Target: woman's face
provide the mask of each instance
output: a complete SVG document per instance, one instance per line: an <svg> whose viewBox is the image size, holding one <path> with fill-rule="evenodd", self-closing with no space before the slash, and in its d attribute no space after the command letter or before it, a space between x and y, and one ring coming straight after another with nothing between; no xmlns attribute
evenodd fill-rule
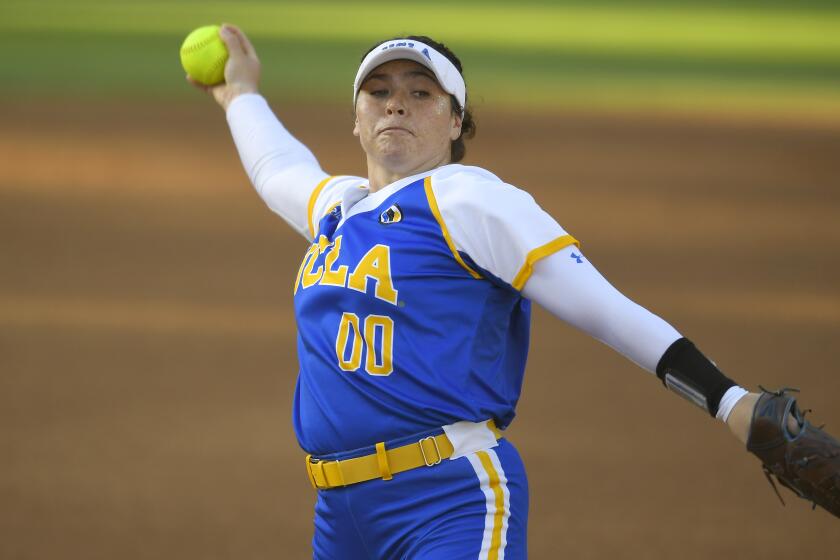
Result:
<svg viewBox="0 0 840 560"><path fill-rule="evenodd" d="M453 113L450 95L442 90L431 70L413 61L405 60L395 60L378 66L367 76L360 89L357 99L354 135L358 136L369 162L384 167L389 171L399 173L414 173L433 168L449 162L451 142L459 137L461 128L461 116Z"/></svg>

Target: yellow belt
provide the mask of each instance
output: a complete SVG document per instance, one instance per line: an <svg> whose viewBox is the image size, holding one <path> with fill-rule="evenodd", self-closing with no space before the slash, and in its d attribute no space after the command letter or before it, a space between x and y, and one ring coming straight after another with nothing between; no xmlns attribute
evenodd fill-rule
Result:
<svg viewBox="0 0 840 560"><path fill-rule="evenodd" d="M313 488L326 489L349 485L379 478L390 480L395 474L423 466L431 467L452 456L454 449L448 437L444 434L424 437L415 442L391 449L386 449L383 441L375 445L376 452L369 455L343 460L325 461L313 460L311 455L306 455L306 470ZM497 440L503 437L492 419L487 421L487 425L494 433Z"/></svg>

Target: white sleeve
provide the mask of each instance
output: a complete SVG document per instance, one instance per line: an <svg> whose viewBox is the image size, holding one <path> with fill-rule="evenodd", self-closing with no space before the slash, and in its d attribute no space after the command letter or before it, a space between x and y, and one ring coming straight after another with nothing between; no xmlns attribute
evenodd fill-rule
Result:
<svg viewBox="0 0 840 560"><path fill-rule="evenodd" d="M451 165L443 168L431 177L432 191L438 207L444 231L457 252L467 256L480 269L518 290L522 289L531 274L535 263L566 246L579 243L538 205L530 194L504 182L482 168Z"/></svg>
<svg viewBox="0 0 840 560"><path fill-rule="evenodd" d="M540 305L557 317L608 345L649 372L655 373L658 362L669 346L682 336L672 326L656 315L630 300L611 285L583 255L576 247L566 247L537 263L530 278L522 291L523 295Z"/></svg>
<svg viewBox="0 0 840 560"><path fill-rule="evenodd" d="M228 107L226 115L232 135L246 173L257 191L268 207L282 217L289 225L308 239L312 239L312 227L311 214L321 196L334 196L335 185L326 185L334 182L320 167L317 160L310 150L287 131L274 114L263 97L257 94L243 94L234 99Z"/></svg>

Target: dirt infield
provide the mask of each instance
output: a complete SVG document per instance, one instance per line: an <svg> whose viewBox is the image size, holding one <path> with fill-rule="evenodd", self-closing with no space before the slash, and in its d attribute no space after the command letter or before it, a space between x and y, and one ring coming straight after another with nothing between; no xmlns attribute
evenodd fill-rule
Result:
<svg viewBox="0 0 840 560"><path fill-rule="evenodd" d="M308 558L314 495L305 477L289 419L296 366L290 286L306 244L261 203L242 172L221 112L208 101L185 106L127 105L6 103L0 111L0 440L0 559ZM584 252L617 287L691 336L730 375L749 387L796 385L816 418L840 434L840 215L840 128L640 115L497 115L478 111L479 135L468 147L469 160L528 190L581 242ZM538 310L523 398L509 436L524 456L531 483L530 542L531 558L835 558L840 544L839 521L784 492L788 507L782 508L755 461L722 426L664 390L654 378L606 348ZM345 108L294 107L277 111L331 172L362 173L363 163Z"/></svg>

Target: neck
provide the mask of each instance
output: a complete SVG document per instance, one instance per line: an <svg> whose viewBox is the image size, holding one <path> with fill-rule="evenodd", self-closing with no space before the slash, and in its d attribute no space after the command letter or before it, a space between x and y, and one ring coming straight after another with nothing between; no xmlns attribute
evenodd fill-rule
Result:
<svg viewBox="0 0 840 560"><path fill-rule="evenodd" d="M368 171L369 189L371 193L375 192L394 182L406 177L432 170L443 165L450 163L450 156L447 151L443 156L431 159L422 163L413 166L399 165L396 166L383 164L368 157L367 162Z"/></svg>

